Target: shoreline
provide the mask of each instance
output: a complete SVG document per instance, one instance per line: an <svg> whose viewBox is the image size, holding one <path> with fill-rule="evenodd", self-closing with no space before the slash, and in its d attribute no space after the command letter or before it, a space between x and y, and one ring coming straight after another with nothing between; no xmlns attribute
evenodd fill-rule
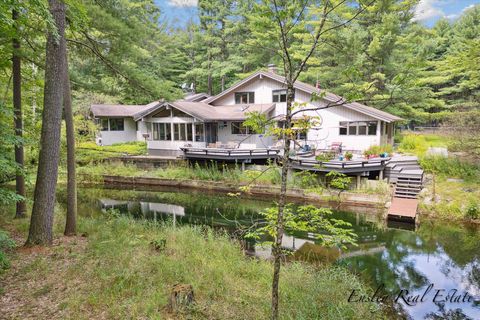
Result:
<svg viewBox="0 0 480 320"><path fill-rule="evenodd" d="M126 188L147 191L156 191L175 188L181 190L191 190L221 193L240 193L240 197L258 199L265 199L266 196L277 198L280 191L280 187L272 185L251 185L249 192L240 192L239 188L246 184L231 183L220 181L196 180L180 180L149 177L137 177L109 175L103 175L100 182L95 183L89 182L83 182L82 185L102 185L107 188L117 188L121 187ZM391 197L383 195L364 193L354 193L346 191L342 192L339 197L335 193L327 194L320 194L297 188L290 188L287 192L287 199L292 202L314 204L326 206L332 209L380 215L385 216L390 205ZM419 199L419 206L417 214L417 222L425 218L443 221L452 221L462 223L480 224L480 220L468 219L448 218L436 215L425 209L421 206L423 200Z"/></svg>
<svg viewBox="0 0 480 320"><path fill-rule="evenodd" d="M290 188L287 193L287 200L295 202L301 202L325 205L331 208L364 213L385 214L387 206L388 199L384 196L372 194L365 194L342 192L338 198L335 194L327 195L322 195L296 188ZM244 184L240 184L226 183L222 181L188 180L178 180L147 177L131 177L104 175L101 183L106 187L128 187L133 189L148 190L157 189L162 187L184 189L198 190L211 192L240 193L239 187L244 186ZM240 196L259 199L265 199L265 196L279 197L280 187L269 185L251 185L249 192L242 192Z"/></svg>

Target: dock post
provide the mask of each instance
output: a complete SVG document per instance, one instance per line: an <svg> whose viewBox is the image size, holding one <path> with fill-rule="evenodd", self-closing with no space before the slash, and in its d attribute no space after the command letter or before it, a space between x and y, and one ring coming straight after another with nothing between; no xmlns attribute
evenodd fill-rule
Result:
<svg viewBox="0 0 480 320"><path fill-rule="evenodd" d="M359 189L361 184L361 175L357 175L356 178L357 176L356 181L356 188Z"/></svg>
<svg viewBox="0 0 480 320"><path fill-rule="evenodd" d="M380 170L379 173L379 179L380 181L383 180L383 176L384 174L383 170Z"/></svg>
<svg viewBox="0 0 480 320"><path fill-rule="evenodd" d="M242 161L241 168L242 173L244 170L245 172L245 161Z"/></svg>

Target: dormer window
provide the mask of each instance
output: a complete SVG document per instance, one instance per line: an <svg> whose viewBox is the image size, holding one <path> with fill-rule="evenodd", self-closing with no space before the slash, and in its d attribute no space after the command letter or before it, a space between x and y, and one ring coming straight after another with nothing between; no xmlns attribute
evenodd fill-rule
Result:
<svg viewBox="0 0 480 320"><path fill-rule="evenodd" d="M272 102L275 103L281 103L286 102L287 98L287 90L285 89L282 89L278 90L273 90L272 93Z"/></svg>
<svg viewBox="0 0 480 320"><path fill-rule="evenodd" d="M282 89L284 90L273 90L272 93L272 102L276 103L277 102L286 102L286 89Z"/></svg>
<svg viewBox="0 0 480 320"><path fill-rule="evenodd" d="M235 104L253 104L254 102L254 92L236 92L235 95Z"/></svg>

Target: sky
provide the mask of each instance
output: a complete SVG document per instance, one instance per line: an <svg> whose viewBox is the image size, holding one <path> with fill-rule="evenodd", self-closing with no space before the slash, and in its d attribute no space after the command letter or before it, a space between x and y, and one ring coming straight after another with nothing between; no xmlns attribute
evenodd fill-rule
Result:
<svg viewBox="0 0 480 320"><path fill-rule="evenodd" d="M433 26L436 21L441 18L446 18L452 21L456 19L466 10L476 4L480 4L480 0L421 0L415 10L415 19L429 27ZM180 27L184 26L187 21L192 18L195 17L198 0L155 0L155 1L165 15L164 16L174 25Z"/></svg>

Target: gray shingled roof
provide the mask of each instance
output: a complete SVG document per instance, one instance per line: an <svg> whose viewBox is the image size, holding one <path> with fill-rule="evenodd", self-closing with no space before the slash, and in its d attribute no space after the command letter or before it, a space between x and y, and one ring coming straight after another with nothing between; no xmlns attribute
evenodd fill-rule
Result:
<svg viewBox="0 0 480 320"><path fill-rule="evenodd" d="M380 110L373 107L371 107L355 102L350 103L345 103L341 105L347 108L370 116L377 119L387 122L391 122L398 121L403 119L392 114ZM243 85L247 83L254 78L264 76L285 84L285 77L268 71L260 70L245 78L226 90L215 96L203 100L204 103L210 103L232 92ZM345 99L339 96L315 87L306 83L297 80L294 85L295 89L301 90L307 93L311 94L315 93L319 95L325 93L324 99L330 102L335 102L336 104L340 101L345 101Z"/></svg>
<svg viewBox="0 0 480 320"><path fill-rule="evenodd" d="M186 95L182 100L186 101L199 102L206 99L210 97L211 96L206 93L202 93L204 92L200 93L195 93Z"/></svg>
<svg viewBox="0 0 480 320"><path fill-rule="evenodd" d="M179 110L203 121L226 121L245 120L247 117L247 113L252 112L268 113L274 109L275 104L241 104L225 106L214 106L201 102L195 102L179 100L171 103L165 103L157 106L157 107L150 109L148 113L143 115L143 117L153 113L169 105Z"/></svg>
<svg viewBox="0 0 480 320"><path fill-rule="evenodd" d="M90 109L94 117L130 117L135 118L143 113L148 111L156 106L160 105L162 102L157 101L144 105L126 105L104 104L95 104L91 105Z"/></svg>

